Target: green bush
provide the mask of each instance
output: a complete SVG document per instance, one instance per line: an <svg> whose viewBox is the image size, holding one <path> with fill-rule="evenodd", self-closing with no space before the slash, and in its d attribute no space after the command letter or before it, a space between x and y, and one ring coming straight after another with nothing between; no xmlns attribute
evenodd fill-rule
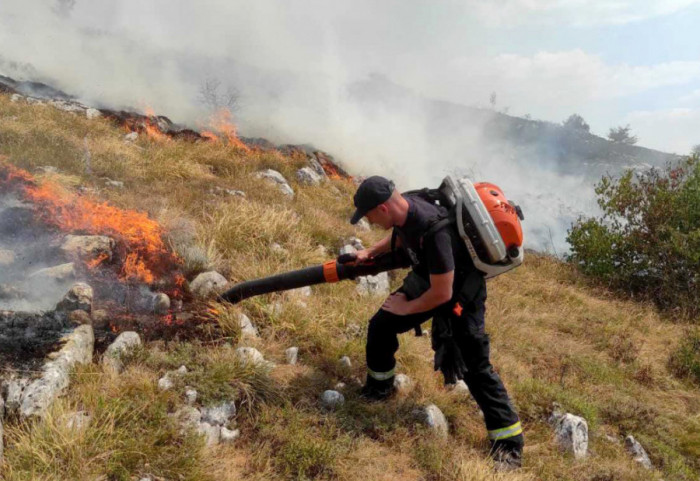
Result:
<svg viewBox="0 0 700 481"><path fill-rule="evenodd" d="M617 179L605 175L595 189L603 215L598 218L581 218L572 226L567 239L571 245L570 260L586 274L610 286L654 301L663 309L689 316L700 315L700 157L694 155L673 166L640 173L628 171Z"/></svg>
<svg viewBox="0 0 700 481"><path fill-rule="evenodd" d="M694 330L682 339L677 349L672 354L669 360L669 366L672 372L677 376L683 378L691 378L700 384L700 330Z"/></svg>

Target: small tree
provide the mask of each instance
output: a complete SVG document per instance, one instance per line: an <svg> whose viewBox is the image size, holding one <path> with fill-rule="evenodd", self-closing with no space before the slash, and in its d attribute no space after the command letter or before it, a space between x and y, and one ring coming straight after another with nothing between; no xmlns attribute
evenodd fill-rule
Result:
<svg viewBox="0 0 700 481"><path fill-rule="evenodd" d="M581 131L590 132L590 126L585 121L581 115L574 113L567 118L563 123L564 127L569 129Z"/></svg>
<svg viewBox="0 0 700 481"><path fill-rule="evenodd" d="M570 260L583 272L607 285L653 300L663 309L692 316L700 316L700 157L693 156L663 170L652 169L642 173L628 171L619 178L604 176L595 191L604 216L596 218L581 218L572 226L567 239L571 246Z"/></svg>
<svg viewBox="0 0 700 481"><path fill-rule="evenodd" d="M691 150L691 154L696 155L700 155L700 144L697 144L693 146Z"/></svg>
<svg viewBox="0 0 700 481"><path fill-rule="evenodd" d="M492 109L494 110L496 109L497 99L497 95L495 91L491 93L489 101L490 104Z"/></svg>
<svg viewBox="0 0 700 481"><path fill-rule="evenodd" d="M619 126L615 128L610 128L608 135L609 140L617 143L621 143L625 144L632 145L636 144L638 140L637 136L630 135L631 128L629 124L625 126Z"/></svg>
<svg viewBox="0 0 700 481"><path fill-rule="evenodd" d="M229 86L223 89L221 85L221 80L210 78L204 81L200 86L199 91L199 99L206 107L213 111L224 109L233 112L237 109L240 95L236 89Z"/></svg>

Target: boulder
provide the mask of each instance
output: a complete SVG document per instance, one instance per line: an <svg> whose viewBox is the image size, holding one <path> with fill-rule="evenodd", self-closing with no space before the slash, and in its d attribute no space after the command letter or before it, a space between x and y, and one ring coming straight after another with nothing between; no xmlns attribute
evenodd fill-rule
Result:
<svg viewBox="0 0 700 481"><path fill-rule="evenodd" d="M94 333L91 325L83 325L78 327L71 333L64 338L64 345L58 352L51 355L53 359L44 365L41 376L29 384L23 391L21 404L19 409L21 418L26 418L43 414L57 396L69 385L71 369L78 363L85 364L92 361L94 345Z"/></svg>
<svg viewBox="0 0 700 481"><path fill-rule="evenodd" d="M107 187L113 188L120 189L124 188L124 183L125 182L108 179L106 179L104 185Z"/></svg>
<svg viewBox="0 0 700 481"><path fill-rule="evenodd" d="M650 470L654 468L649 457L645 450L641 445L632 435L628 435L625 439L625 447L628 452L632 455L634 461L640 464L643 468Z"/></svg>
<svg viewBox="0 0 700 481"><path fill-rule="evenodd" d="M353 246L349 244L345 244L347 245L342 246L339 251L339 255L354 254L357 252L357 249Z"/></svg>
<svg viewBox="0 0 700 481"><path fill-rule="evenodd" d="M153 298L152 302L153 306L153 310L155 314L162 315L167 314L169 310L171 305L169 295L162 293L157 293Z"/></svg>
<svg viewBox="0 0 700 481"><path fill-rule="evenodd" d="M134 131L129 133L124 136L124 141L129 142L133 142L137 140L139 135L138 132Z"/></svg>
<svg viewBox="0 0 700 481"><path fill-rule="evenodd" d="M93 291L92 287L85 283L75 283L70 289L63 298L57 305L55 309L56 311L65 312L70 312L76 310L82 310L89 313L92 311Z"/></svg>
<svg viewBox="0 0 700 481"><path fill-rule="evenodd" d="M255 176L260 179L264 179L273 184L286 196L290 197L294 197L294 191L289 185L287 181L281 173L272 169L268 169L256 173Z"/></svg>
<svg viewBox="0 0 700 481"><path fill-rule="evenodd" d="M327 390L322 393L321 398L321 404L324 409L329 410L334 410L344 404L345 400L344 396L339 392L335 390Z"/></svg>
<svg viewBox="0 0 700 481"><path fill-rule="evenodd" d="M285 354L286 360L289 365L296 365L298 360L298 354L299 348L297 347L291 347L285 350Z"/></svg>
<svg viewBox="0 0 700 481"><path fill-rule="evenodd" d="M201 409L201 415L202 421L214 425L222 426L227 424L236 414L236 408L233 401L225 402L216 405Z"/></svg>
<svg viewBox="0 0 700 481"><path fill-rule="evenodd" d="M323 178L315 172L312 168L308 167L304 167L296 171L296 176L299 183L306 185L317 186L322 182Z"/></svg>
<svg viewBox="0 0 700 481"><path fill-rule="evenodd" d="M200 273L189 285L190 289L194 295L201 298L205 298L223 291L228 286L228 280L216 271L210 271L208 272Z"/></svg>
<svg viewBox="0 0 700 481"><path fill-rule="evenodd" d="M86 260L96 259L101 257L109 261L112 257L115 246L115 241L110 237L98 235L67 235L64 239L60 247L61 251L69 258L75 260L81 259Z"/></svg>
<svg viewBox="0 0 700 481"><path fill-rule="evenodd" d="M174 379L179 376L187 373L187 368L183 365L176 370L168 372L158 380L158 388L164 391L172 389L174 386Z"/></svg>
<svg viewBox="0 0 700 481"><path fill-rule="evenodd" d="M387 296L390 292L390 281L387 272L383 272L373 276L369 276L359 277L357 281L356 291L361 295L366 296Z"/></svg>
<svg viewBox="0 0 700 481"><path fill-rule="evenodd" d="M113 369L118 372L121 372L124 368L122 360L123 355L136 348L142 344L139 334L133 331L124 331L107 347L103 357L103 364Z"/></svg>
<svg viewBox="0 0 700 481"><path fill-rule="evenodd" d="M79 309L75 310L69 312L67 316L69 323L73 326L81 325L86 324L92 324L92 320L90 314L83 310Z"/></svg>
<svg viewBox="0 0 700 481"><path fill-rule="evenodd" d="M550 423L553 424L555 432L555 439L562 450L573 454L576 459L581 459L587 457L588 441L588 426L586 420L581 417L568 413L563 414L556 409L550 418Z"/></svg>
<svg viewBox="0 0 700 481"><path fill-rule="evenodd" d="M51 267L40 269L30 274L27 278L34 279L41 279L52 280L57 282L74 279L76 274L74 266L72 262Z"/></svg>
<svg viewBox="0 0 700 481"><path fill-rule="evenodd" d="M313 154L307 154L308 156L307 161L312 171L320 178L324 180L327 179L327 175L325 171L322 166Z"/></svg>
<svg viewBox="0 0 700 481"><path fill-rule="evenodd" d="M435 404L431 404L423 408L417 409L413 411L414 417L433 431L437 435L442 438L447 438L449 430L446 418L440 409Z"/></svg>

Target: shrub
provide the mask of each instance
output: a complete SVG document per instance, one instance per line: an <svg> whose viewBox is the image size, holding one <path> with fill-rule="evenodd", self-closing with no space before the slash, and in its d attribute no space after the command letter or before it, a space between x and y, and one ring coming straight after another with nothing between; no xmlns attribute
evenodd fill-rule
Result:
<svg viewBox="0 0 700 481"><path fill-rule="evenodd" d="M675 375L681 378L689 378L700 383L700 330L696 329L682 339L678 347L671 355L669 359L669 368Z"/></svg>
<svg viewBox="0 0 700 481"><path fill-rule="evenodd" d="M664 170L652 169L644 173L627 172L617 179L605 175L595 189L603 215L598 218L581 218L572 226L567 239L571 245L570 260L586 274L612 287L621 289L633 295L643 296L656 302L661 308L692 316L700 313L700 157L692 156L674 166L669 165Z"/></svg>

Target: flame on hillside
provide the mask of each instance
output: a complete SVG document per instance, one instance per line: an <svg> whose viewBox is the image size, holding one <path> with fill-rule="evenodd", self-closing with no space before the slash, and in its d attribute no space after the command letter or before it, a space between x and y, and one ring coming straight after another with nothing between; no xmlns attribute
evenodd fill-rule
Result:
<svg viewBox="0 0 700 481"><path fill-rule="evenodd" d="M114 239L123 252L119 275L123 280L144 282L150 284L166 274L172 273L180 263L175 254L168 250L163 240L163 232L159 224L141 212L120 209L109 204L70 194L59 185L49 181L37 183L28 172L6 163L0 163L0 186L15 188L23 198L33 204L40 219L48 225L52 225L65 232L108 236ZM108 256L104 255L85 262L88 268L95 268L107 260ZM185 278L178 274L174 281L179 290Z"/></svg>
<svg viewBox="0 0 700 481"><path fill-rule="evenodd" d="M237 129L233 121L231 112L227 109L220 109L208 120L208 125L213 131L205 130L201 132L202 137L217 142L224 138L229 144L246 151L250 151L250 148L243 143L238 137L237 133Z"/></svg>

